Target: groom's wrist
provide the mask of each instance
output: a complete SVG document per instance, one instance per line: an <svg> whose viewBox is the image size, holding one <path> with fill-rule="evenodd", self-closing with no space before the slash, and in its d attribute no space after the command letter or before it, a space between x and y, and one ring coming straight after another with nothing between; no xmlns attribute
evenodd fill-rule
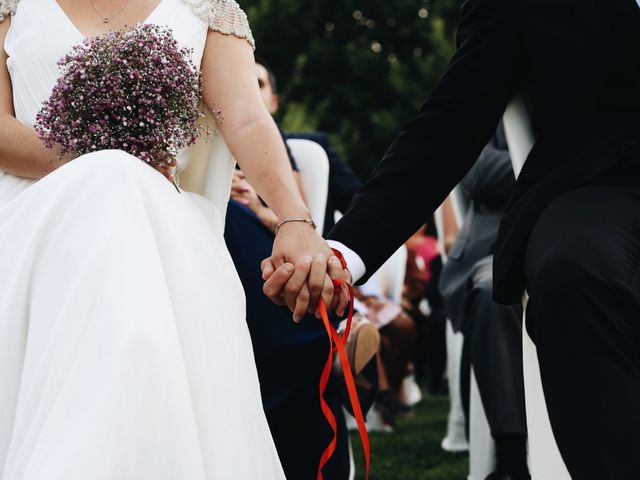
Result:
<svg viewBox="0 0 640 480"><path fill-rule="evenodd" d="M350 283L355 283L366 274L366 267L363 261L359 255L348 247L340 242L333 240L326 240L329 246L341 252L346 262L347 268L352 278Z"/></svg>

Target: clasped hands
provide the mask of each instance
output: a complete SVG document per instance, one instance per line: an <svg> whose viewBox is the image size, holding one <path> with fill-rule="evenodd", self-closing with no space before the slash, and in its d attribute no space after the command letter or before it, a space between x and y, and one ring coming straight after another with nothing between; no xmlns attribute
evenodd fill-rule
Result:
<svg viewBox="0 0 640 480"><path fill-rule="evenodd" d="M299 322L306 313L314 314L319 317L317 310L319 300L322 299L329 310L343 316L349 302L347 287L334 288L333 280L339 279L350 283L351 275L348 270L344 269L340 261L323 238L307 223L290 223L283 226L276 237L271 256L261 263L262 276L265 281L263 291L274 303L287 306L293 313L294 321Z"/></svg>

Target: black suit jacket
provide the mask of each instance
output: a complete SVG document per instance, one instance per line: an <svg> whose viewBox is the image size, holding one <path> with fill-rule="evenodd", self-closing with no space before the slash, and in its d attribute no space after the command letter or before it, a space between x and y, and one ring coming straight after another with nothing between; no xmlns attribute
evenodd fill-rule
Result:
<svg viewBox="0 0 640 480"><path fill-rule="evenodd" d="M357 191L361 188L362 184L361 180L357 177L348 165L331 146L328 135L320 132L304 132L285 133L285 139L305 139L313 141L321 145L327 154L329 161L329 179L327 205L323 230L324 236L335 226L334 213L336 211L345 212Z"/></svg>
<svg viewBox="0 0 640 480"><path fill-rule="evenodd" d="M518 303L523 291L523 258L528 238L538 216L551 199L590 180L635 151L640 130L640 9L634 0L466 0L461 7L462 16L458 31L458 49L440 82L425 102L418 115L404 126L365 186L356 196L346 215L330 234L330 238L343 242L363 258L369 274L373 273L418 227L468 171L495 130L508 102L517 90L523 90L528 98L537 142L518 181L502 222L496 248L494 271L494 297L503 303Z"/></svg>
<svg viewBox="0 0 640 480"><path fill-rule="evenodd" d="M484 148L477 161L461 183L462 193L470 199L469 209L465 216L462 226L450 251L439 281L440 292L455 330L460 330L463 324L465 299L469 290L468 285L474 266L480 261L493 253L501 216L507 203L515 182L514 174L503 129L499 128L489 144Z"/></svg>

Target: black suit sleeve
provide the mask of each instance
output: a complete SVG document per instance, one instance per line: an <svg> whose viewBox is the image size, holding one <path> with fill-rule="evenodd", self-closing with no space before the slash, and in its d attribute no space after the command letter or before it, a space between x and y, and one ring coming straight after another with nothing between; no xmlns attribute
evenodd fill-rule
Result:
<svg viewBox="0 0 640 480"><path fill-rule="evenodd" d="M424 103L418 115L404 126L363 188L355 197L345 216L330 233L329 237L346 245L360 255L366 265L367 275L359 282L366 281L399 246L422 225L470 168L494 133L504 109L514 92L518 74L517 62L519 47L514 0L466 0L462 6L462 17L458 30L458 49L438 85Z"/></svg>

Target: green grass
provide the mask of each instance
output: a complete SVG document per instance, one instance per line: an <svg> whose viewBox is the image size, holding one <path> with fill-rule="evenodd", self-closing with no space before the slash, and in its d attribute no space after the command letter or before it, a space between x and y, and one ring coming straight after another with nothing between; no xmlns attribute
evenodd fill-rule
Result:
<svg viewBox="0 0 640 480"><path fill-rule="evenodd" d="M393 433L374 433L370 434L371 448L371 471L370 480L465 480L468 473L468 457L467 453L455 454L447 453L441 449L440 444L445 435L449 405L447 397L433 397L425 396L424 400L415 407L415 416L399 421ZM351 436L357 468L356 480L364 479L364 460L357 432Z"/></svg>

